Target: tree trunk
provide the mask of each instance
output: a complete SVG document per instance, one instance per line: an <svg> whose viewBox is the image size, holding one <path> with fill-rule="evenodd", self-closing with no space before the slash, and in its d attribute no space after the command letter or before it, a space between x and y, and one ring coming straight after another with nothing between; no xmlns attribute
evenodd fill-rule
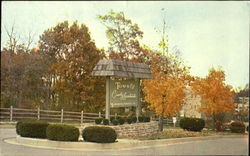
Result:
<svg viewBox="0 0 250 156"><path fill-rule="evenodd" d="M215 130L215 128L216 118L214 114L212 115L213 121L213 130Z"/></svg>
<svg viewBox="0 0 250 156"><path fill-rule="evenodd" d="M163 131L163 116L162 116L160 117L159 118L159 131Z"/></svg>

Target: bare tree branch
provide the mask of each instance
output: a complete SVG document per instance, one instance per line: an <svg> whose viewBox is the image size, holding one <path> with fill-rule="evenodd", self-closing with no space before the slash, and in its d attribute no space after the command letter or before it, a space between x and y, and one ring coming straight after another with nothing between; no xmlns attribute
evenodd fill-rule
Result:
<svg viewBox="0 0 250 156"><path fill-rule="evenodd" d="M6 25L4 25L4 27L9 39L7 42L8 46L9 46L10 50L14 52L15 51L17 46L18 40L15 35L14 31L14 27L15 23L13 23L13 24L10 31L6 28Z"/></svg>

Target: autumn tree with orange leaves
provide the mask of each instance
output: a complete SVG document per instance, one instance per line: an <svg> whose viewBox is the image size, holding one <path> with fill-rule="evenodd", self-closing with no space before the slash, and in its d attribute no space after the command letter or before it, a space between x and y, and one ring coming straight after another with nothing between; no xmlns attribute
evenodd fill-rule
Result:
<svg viewBox="0 0 250 156"><path fill-rule="evenodd" d="M213 120L213 127L219 127L222 121L219 118L220 115L221 117L221 113L231 112L233 111L235 107L233 101L233 97L234 93L231 86L225 84L225 73L223 70L219 69L211 68L206 78L196 78L196 79L192 85L193 89L194 89L195 93L201 96L201 102L202 104L198 111L205 113L206 117L211 117ZM215 124L220 124L218 125Z"/></svg>
<svg viewBox="0 0 250 156"><path fill-rule="evenodd" d="M149 108L155 112L160 118L159 126L161 131L163 130L163 117L169 117L174 116L178 114L184 102L184 96L185 98L184 89L187 81L187 67L180 65L180 62L177 62L177 60L170 57L154 53L156 54L151 54L151 71L154 77L153 79L144 80L143 84L144 86L143 90L145 94L145 99L149 104Z"/></svg>

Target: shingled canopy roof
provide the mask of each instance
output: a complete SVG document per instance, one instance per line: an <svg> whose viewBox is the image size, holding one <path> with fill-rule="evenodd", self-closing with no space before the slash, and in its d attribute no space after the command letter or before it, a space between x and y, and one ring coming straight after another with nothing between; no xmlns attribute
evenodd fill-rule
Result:
<svg viewBox="0 0 250 156"><path fill-rule="evenodd" d="M150 69L148 65L142 63L130 62L117 60L109 59L102 59L104 60L100 60L94 68L91 74L94 76L109 76L116 77L135 78L140 78L144 79L153 78Z"/></svg>

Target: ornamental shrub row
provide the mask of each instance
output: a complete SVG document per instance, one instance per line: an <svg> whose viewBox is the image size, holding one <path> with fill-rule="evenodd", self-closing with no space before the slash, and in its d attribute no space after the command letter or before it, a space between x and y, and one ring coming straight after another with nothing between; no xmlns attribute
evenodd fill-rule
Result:
<svg viewBox="0 0 250 156"><path fill-rule="evenodd" d="M19 121L16 125L16 132L23 137L40 138L46 138L50 140L63 141L78 141L79 136L79 132L78 128L71 126L63 124L49 124L46 122L33 120L35 121ZM92 126L85 128L82 132L82 137L83 137L85 141L95 142L102 143L108 143L115 142L117 135L114 129L113 129L109 127L105 127ZM117 123L118 125L118 121L117 119ZM104 122L106 121L105 119Z"/></svg>
<svg viewBox="0 0 250 156"><path fill-rule="evenodd" d="M66 141L77 141L79 136L79 129L72 126L60 124L50 124L44 121L30 120L24 120L26 121L21 121L17 122L16 127L16 133L23 137L40 138L47 138L51 140Z"/></svg>
<svg viewBox="0 0 250 156"><path fill-rule="evenodd" d="M205 124L205 121L203 119L197 118L182 118L180 121L180 127L185 130L192 131L200 131L204 128Z"/></svg>

